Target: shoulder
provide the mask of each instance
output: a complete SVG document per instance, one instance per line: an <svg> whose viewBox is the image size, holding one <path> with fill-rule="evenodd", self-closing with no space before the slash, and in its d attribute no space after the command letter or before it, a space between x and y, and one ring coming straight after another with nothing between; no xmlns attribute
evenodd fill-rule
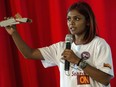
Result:
<svg viewBox="0 0 116 87"><path fill-rule="evenodd" d="M96 36L96 40L98 44L105 45L109 45L104 38L102 38L98 36Z"/></svg>
<svg viewBox="0 0 116 87"><path fill-rule="evenodd" d="M107 43L105 39L98 36L95 36L93 40L89 43L84 45L84 46L88 48L99 49L110 49L110 47L108 43Z"/></svg>
<svg viewBox="0 0 116 87"><path fill-rule="evenodd" d="M61 41L56 43L55 43L48 46L46 46L38 49L41 50L39 51L46 53L46 52L53 53L54 53L61 50L65 48L65 42Z"/></svg>
<svg viewBox="0 0 116 87"><path fill-rule="evenodd" d="M105 44L108 45L108 44L105 39L98 36L97 36L89 43L95 43L99 45L101 44L101 45Z"/></svg>
<svg viewBox="0 0 116 87"><path fill-rule="evenodd" d="M98 36L96 36L93 40L93 42L96 46L98 48L110 48L109 44L107 43L105 39Z"/></svg>
<svg viewBox="0 0 116 87"><path fill-rule="evenodd" d="M55 43L49 46L50 47L60 48L64 48L65 46L65 42L64 41L60 41L60 42Z"/></svg>

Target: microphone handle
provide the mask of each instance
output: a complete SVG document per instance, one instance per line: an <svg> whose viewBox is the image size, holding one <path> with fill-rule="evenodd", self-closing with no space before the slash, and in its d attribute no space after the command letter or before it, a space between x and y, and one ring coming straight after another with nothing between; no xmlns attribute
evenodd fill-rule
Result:
<svg viewBox="0 0 116 87"><path fill-rule="evenodd" d="M69 63L66 59L65 61L65 71L69 71L70 61Z"/></svg>
<svg viewBox="0 0 116 87"><path fill-rule="evenodd" d="M66 59L65 62L65 66L64 70L67 71L69 71L70 63L70 61L69 63ZM71 49L71 44L72 43L68 42L66 44L66 49Z"/></svg>

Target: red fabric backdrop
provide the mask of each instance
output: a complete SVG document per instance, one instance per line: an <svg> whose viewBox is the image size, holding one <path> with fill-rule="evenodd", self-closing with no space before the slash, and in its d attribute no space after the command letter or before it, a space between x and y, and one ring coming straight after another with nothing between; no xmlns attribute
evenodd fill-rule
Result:
<svg viewBox="0 0 116 87"><path fill-rule="evenodd" d="M25 24L17 25L18 29L19 32L22 37L29 46L35 48L41 47L52 44L61 40L64 40L65 36L68 31L66 23L66 15L67 9L70 5L79 0L0 0L0 22L4 17L13 16L18 12L19 13L24 17L27 17L32 19L34 21L30 24ZM4 28L0 28L0 87L59 87L59 72L57 68L57 67L45 69L44 68L39 60L28 60L23 57L16 47L10 35L8 35ZM116 39L116 1L114 0L84 0L86 1L90 4L96 16L97 21L98 25L99 31L100 36L106 39L106 40L110 45L112 50L114 69L114 71L116 71L115 66L116 68L115 62L116 64L116 54L115 56L116 49L116 45L115 47L116 42L115 37ZM116 87L116 78L115 78L111 80L111 83L112 87Z"/></svg>

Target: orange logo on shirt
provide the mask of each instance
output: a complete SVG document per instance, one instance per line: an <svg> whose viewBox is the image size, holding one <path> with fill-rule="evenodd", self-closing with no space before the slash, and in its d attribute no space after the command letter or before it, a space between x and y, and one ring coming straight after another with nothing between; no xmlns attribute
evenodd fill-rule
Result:
<svg viewBox="0 0 116 87"><path fill-rule="evenodd" d="M82 85L85 84L90 84L90 80L88 75L77 75L77 80L78 84Z"/></svg>
<svg viewBox="0 0 116 87"><path fill-rule="evenodd" d="M104 67L107 67L111 69L111 65L107 63L104 63Z"/></svg>

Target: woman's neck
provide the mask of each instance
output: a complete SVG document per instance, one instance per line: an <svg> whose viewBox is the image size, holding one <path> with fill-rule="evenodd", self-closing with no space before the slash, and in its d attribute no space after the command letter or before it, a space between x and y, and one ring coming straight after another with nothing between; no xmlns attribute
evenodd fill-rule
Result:
<svg viewBox="0 0 116 87"><path fill-rule="evenodd" d="M84 43L84 38L83 40L84 36L79 36L75 35L75 39L74 42L76 45L80 45Z"/></svg>

